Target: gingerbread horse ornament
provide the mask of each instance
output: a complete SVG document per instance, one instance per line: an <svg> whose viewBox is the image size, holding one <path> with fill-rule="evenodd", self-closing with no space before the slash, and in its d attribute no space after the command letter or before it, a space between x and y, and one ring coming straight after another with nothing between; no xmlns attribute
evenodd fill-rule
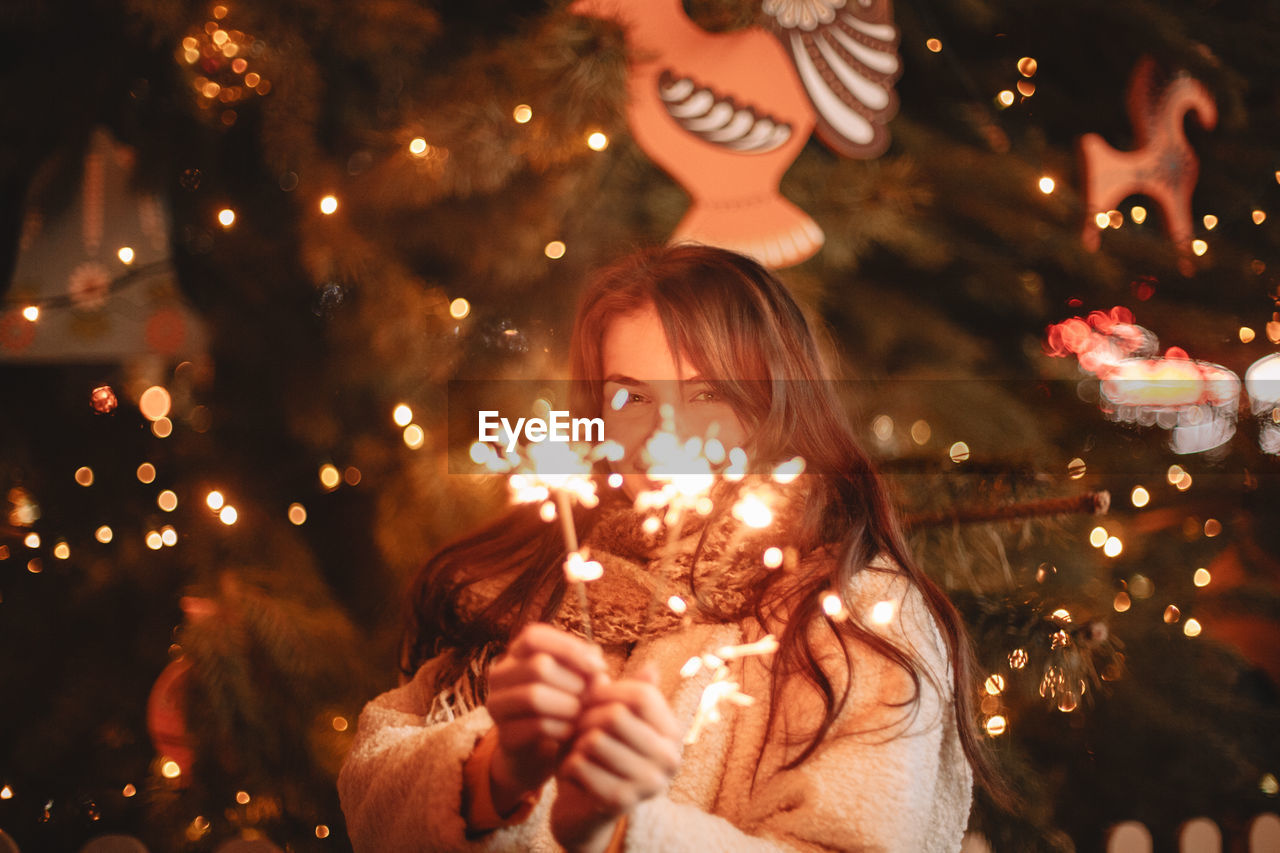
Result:
<svg viewBox="0 0 1280 853"><path fill-rule="evenodd" d="M570 9L578 14L616 21L623 27L630 51L628 121L640 148L688 191L693 203L671 236L672 241L694 240L744 252L773 267L791 266L812 256L822 245L825 236L810 216L781 196L778 184L814 130L825 144L846 157L876 158L889 145L886 124L898 107L893 85L901 70L889 0L765 0L763 7L769 25L713 35L689 20L679 0L575 0Z"/></svg>

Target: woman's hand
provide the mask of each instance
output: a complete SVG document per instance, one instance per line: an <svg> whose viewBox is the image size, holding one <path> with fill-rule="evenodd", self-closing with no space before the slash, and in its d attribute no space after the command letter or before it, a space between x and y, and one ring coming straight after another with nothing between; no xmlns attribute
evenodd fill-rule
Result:
<svg viewBox="0 0 1280 853"><path fill-rule="evenodd" d="M492 800L499 813L510 812L524 795L538 789L550 777L561 752L575 732L575 723L583 709L586 686L604 671L603 655L598 647L549 625L534 622L521 630L504 655L497 659L489 671L487 708L496 725L498 745L489 768Z"/></svg>
<svg viewBox="0 0 1280 853"><path fill-rule="evenodd" d="M617 820L631 811L639 803L664 791L680 766L680 728L666 700L656 686L656 674L651 669L638 678L626 678L611 683L605 675L598 678L591 684L586 697L587 707L579 719L573 745L556 770L558 793L551 817L553 834L561 844L571 851L598 851L607 848Z"/></svg>

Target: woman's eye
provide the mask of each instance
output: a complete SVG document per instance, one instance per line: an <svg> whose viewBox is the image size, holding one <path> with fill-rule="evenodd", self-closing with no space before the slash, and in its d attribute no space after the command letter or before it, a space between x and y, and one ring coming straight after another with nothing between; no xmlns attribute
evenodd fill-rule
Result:
<svg viewBox="0 0 1280 853"><path fill-rule="evenodd" d="M720 397L713 390L702 390L695 394L692 399L696 402L714 402L719 401Z"/></svg>

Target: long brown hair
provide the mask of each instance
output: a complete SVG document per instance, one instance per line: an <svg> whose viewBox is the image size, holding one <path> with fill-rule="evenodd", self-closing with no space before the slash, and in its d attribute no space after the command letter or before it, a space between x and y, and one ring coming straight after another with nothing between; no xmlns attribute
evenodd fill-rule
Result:
<svg viewBox="0 0 1280 853"><path fill-rule="evenodd" d="M812 574L774 589L783 573L775 573L753 593L753 608L762 623L780 610L787 615L773 669L771 724L786 677L797 672L821 694L825 718L786 766L795 767L813 755L848 699L853 682L853 661L845 649L846 676L840 688L818 662L808 626L826 618L821 601L832 589L847 597L852 578L879 556L891 559L919 588L945 642L953 669L954 704L961 741L977 780L999 803L1009 799L976 726L974 657L961 618L947 596L912 560L884 485L857 442L805 316L781 281L753 260L728 251L702 245L679 245L638 251L595 273L579 304L570 348L575 412L598 417L603 409L602 346L612 319L651 306L660 317L673 354L689 360L734 409L751 437L753 459L769 464L800 455L805 461L811 488L792 542L801 552L825 546L835 555L829 572ZM492 525L445 548L431 559L414 583L402 667L409 676L428 658L447 652L454 656L449 675L456 676L508 639L513 626L553 616L564 595L563 547L555 527L541 522L532 508L518 508ZM849 618L831 625L877 650L909 675L915 687L914 705L927 670L915 656L859 623L853 602L845 601ZM515 579L478 614L459 617L459 597L468 584L510 571ZM580 509L574 514L584 535L589 535L594 513Z"/></svg>

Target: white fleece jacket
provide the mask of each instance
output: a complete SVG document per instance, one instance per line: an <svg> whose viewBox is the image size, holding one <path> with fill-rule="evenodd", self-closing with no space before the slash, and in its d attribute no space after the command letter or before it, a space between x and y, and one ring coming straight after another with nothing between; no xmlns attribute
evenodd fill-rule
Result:
<svg viewBox="0 0 1280 853"><path fill-rule="evenodd" d="M793 740L813 732L823 709L817 692L800 680L786 686L773 732L766 733L769 704L768 658L749 658L734 664L734 675L755 704L724 707L724 717L684 750L682 764L667 793L638 805L627 820L624 850L660 853L750 853L754 851L893 851L923 853L960 850L970 808L973 777L958 738L946 648L917 587L903 574L864 570L856 575L850 600L863 610L863 622L922 659L933 677L921 679L918 704L894 707L913 696L912 682L901 669L860 641L843 640L853 658L854 684L847 705L814 754L796 769L781 769L799 751ZM337 783L354 849L374 853L406 851L557 851L548 821L556 783L548 782L533 813L523 822L469 841L461 814L463 764L492 722L484 707L455 714L431 693L435 661L427 662L413 680L370 701L360 716L357 735ZM683 679L678 671L689 658L731 644L754 641L764 633L754 619L732 624L692 624L637 644L628 656L624 647L605 648L614 675L630 673L649 660L658 665L662 689L679 720L690 725L710 672ZM811 632L838 690L844 685L844 661L835 634L823 623ZM876 615L892 614L886 624L876 624L871 608L882 601Z"/></svg>

